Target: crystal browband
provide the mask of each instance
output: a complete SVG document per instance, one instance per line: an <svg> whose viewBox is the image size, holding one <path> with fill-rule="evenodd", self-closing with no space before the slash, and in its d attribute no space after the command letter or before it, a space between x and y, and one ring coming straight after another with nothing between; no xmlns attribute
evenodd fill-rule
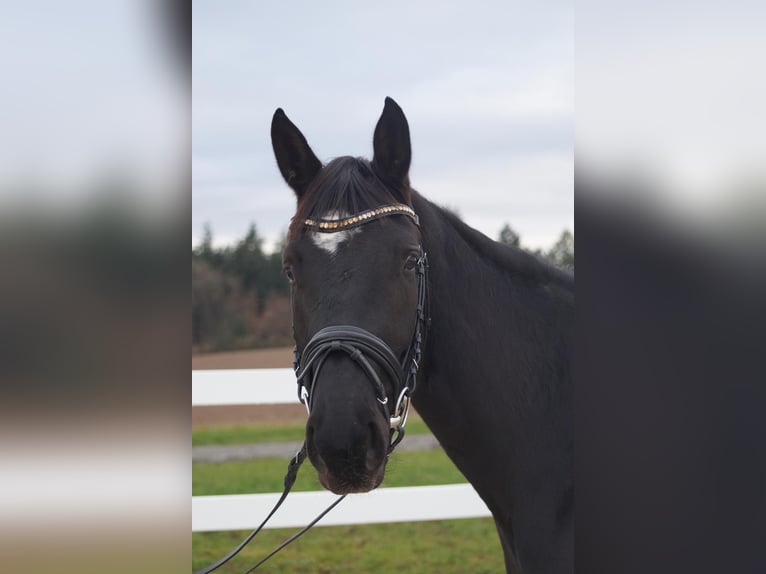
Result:
<svg viewBox="0 0 766 574"><path fill-rule="evenodd" d="M390 204L392 205L383 206L372 209L338 220L314 219L309 218L304 220L303 224L314 229L319 232L330 233L355 227L376 219L391 215L398 214L409 216L414 221L416 225L419 225L419 218L412 208L404 204Z"/></svg>

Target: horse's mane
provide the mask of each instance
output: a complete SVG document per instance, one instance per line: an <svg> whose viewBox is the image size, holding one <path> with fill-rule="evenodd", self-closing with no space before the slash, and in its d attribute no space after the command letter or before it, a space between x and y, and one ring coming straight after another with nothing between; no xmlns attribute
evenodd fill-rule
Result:
<svg viewBox="0 0 766 574"><path fill-rule="evenodd" d="M574 277L572 273L548 263L532 253L527 252L517 247L506 245L495 241L463 222L458 215L431 202L428 202L440 215L475 252L509 273L537 283L553 285L573 293L574 287Z"/></svg>
<svg viewBox="0 0 766 574"><path fill-rule="evenodd" d="M303 228L302 222L307 218L318 218L333 212L353 214L387 204L400 202L374 172L368 159L342 156L331 160L321 171L302 196L290 225L289 236L296 237ZM574 281L571 273L556 267L521 249L496 242L466 224L455 214L432 203L413 191L413 196L420 199L437 211L441 219L454 228L458 235L480 255L505 271L539 283L554 284L568 291L573 291Z"/></svg>
<svg viewBox="0 0 766 574"><path fill-rule="evenodd" d="M348 156L343 156L334 159L325 166L308 188L300 201L295 215L290 225L289 236L293 237L301 231L303 221L307 218L318 218L333 212L342 212L346 214L354 214L383 205L400 202L374 172L369 161L363 158L356 158Z"/></svg>

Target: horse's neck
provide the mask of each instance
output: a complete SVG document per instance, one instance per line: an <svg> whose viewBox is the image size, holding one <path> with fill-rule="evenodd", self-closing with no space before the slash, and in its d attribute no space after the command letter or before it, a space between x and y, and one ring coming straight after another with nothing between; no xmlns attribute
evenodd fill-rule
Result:
<svg viewBox="0 0 766 574"><path fill-rule="evenodd" d="M413 199L422 223L424 249L428 252L430 267L429 283L434 336L430 342L431 349L438 345L438 357L429 352L429 360L437 364L444 356L458 357L463 361L491 360L497 363L511 362L522 347L526 353L549 351L540 347L541 340L529 341L536 334L554 336L556 331L570 327L574 304L573 281L569 275L522 250L500 245L415 193ZM488 354L492 347L504 351L495 356Z"/></svg>
<svg viewBox="0 0 766 574"><path fill-rule="evenodd" d="M471 440L502 441L502 450L515 449L508 437L522 434L551 417L551 411L569 408L568 370L573 309L573 292L570 278L521 250L505 249L419 196L414 195L415 207L421 219L424 246L428 253L430 265L429 291L432 325L427 336L422 395L414 401L416 406L456 462L464 456L466 476L480 462L470 450ZM477 475L488 469L476 468Z"/></svg>

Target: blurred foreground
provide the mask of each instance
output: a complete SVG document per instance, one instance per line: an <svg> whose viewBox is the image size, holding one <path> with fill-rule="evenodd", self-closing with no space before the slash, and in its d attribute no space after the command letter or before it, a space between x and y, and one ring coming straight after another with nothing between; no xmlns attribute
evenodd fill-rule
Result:
<svg viewBox="0 0 766 574"><path fill-rule="evenodd" d="M188 352L189 324L188 312L189 160L189 7L175 1L121 0L106 3L84 0L62 3L43 0L4 6L0 26L0 66L3 78L3 104L0 111L0 415L0 539L3 572L129 572L160 573L188 571L190 509Z"/></svg>

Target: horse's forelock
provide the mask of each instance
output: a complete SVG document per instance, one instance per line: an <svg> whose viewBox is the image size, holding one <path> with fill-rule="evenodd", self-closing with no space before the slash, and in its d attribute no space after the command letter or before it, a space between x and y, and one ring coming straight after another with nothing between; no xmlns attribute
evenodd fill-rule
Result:
<svg viewBox="0 0 766 574"><path fill-rule="evenodd" d="M302 222L308 218L322 218L333 212L352 214L399 201L374 172L369 161L365 159L344 156L335 159L325 166L309 187L300 201L290 227L290 238L297 237L303 228Z"/></svg>

